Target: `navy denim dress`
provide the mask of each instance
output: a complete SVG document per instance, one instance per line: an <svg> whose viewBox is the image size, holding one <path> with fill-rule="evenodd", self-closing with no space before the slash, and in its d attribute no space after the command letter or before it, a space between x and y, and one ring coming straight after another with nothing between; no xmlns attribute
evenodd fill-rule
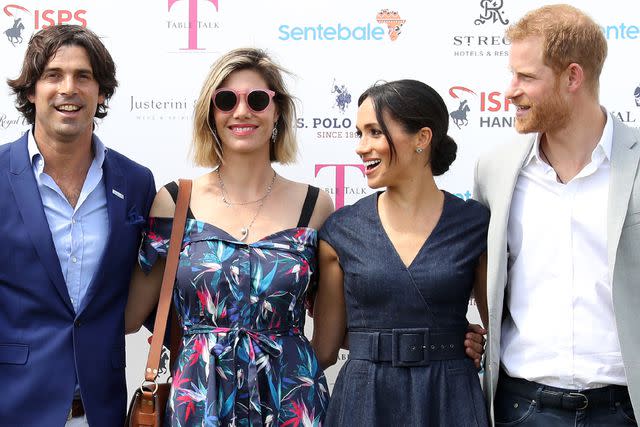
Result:
<svg viewBox="0 0 640 427"><path fill-rule="evenodd" d="M377 207L379 192L335 212L325 223L318 236L336 249L344 275L344 288L347 311L347 324L351 339L349 359L341 369L330 400L326 426L431 426L454 427L486 426L488 422L484 401L477 372L471 360L464 356L463 342L467 324L466 314L479 256L485 251L489 214L487 209L473 200L464 201L446 192L442 215L431 234L409 266L405 266L380 223ZM449 336L449 341L439 341L439 336ZM412 359L414 349L418 357Z"/></svg>

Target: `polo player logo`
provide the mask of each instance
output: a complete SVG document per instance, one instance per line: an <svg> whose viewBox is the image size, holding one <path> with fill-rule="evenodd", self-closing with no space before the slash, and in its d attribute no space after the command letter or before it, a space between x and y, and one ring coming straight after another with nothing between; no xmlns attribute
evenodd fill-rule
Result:
<svg viewBox="0 0 640 427"><path fill-rule="evenodd" d="M506 26L510 21L504 17L504 11L501 10L503 6L503 0L480 0L480 6L483 10L481 14L474 22L475 25L479 25L484 24L489 21L493 23L499 22Z"/></svg>
<svg viewBox="0 0 640 427"><path fill-rule="evenodd" d="M467 113L471 110L468 104L466 99L461 101L457 110L451 112L450 115L454 124L461 130L461 126L465 126L468 125Z"/></svg>
<svg viewBox="0 0 640 427"><path fill-rule="evenodd" d="M5 31L3 32L7 37L8 41L15 47L17 42L19 44L23 43L23 38L21 34L25 27L23 23L21 22L21 18L16 18L14 22L13 26Z"/></svg>
<svg viewBox="0 0 640 427"><path fill-rule="evenodd" d="M339 86L336 83L334 78L333 87L331 93L336 93L335 99L336 103L335 103L334 107L337 106L341 113L345 113L346 108L348 107L352 100L351 95L345 85L343 84Z"/></svg>
<svg viewBox="0 0 640 427"><path fill-rule="evenodd" d="M460 97L460 93L468 93L476 96L476 93L470 89L462 86L454 86L449 89L449 95L454 99L460 100L458 107L456 110L450 112L450 116L454 124L460 129L464 126L468 125L467 113L471 112L470 111L470 107L468 104L468 100Z"/></svg>

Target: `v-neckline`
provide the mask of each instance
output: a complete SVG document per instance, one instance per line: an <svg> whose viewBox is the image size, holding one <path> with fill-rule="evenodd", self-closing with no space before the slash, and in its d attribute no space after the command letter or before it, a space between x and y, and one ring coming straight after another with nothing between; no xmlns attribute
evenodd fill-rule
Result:
<svg viewBox="0 0 640 427"><path fill-rule="evenodd" d="M444 197L442 210L438 219L435 225L418 250L409 264L405 264L405 263L382 223L379 211L379 198L383 191L378 191L373 199L374 209L377 225L381 231L387 243L388 244L398 260L405 270L410 270L413 265L431 241L432 237L439 229L446 210L448 205L448 194L445 190L440 190L443 194Z"/></svg>

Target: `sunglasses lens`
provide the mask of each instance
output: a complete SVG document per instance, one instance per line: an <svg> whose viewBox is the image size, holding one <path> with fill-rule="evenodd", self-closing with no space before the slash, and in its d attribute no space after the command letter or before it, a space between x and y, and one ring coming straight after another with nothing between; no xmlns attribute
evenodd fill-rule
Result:
<svg viewBox="0 0 640 427"><path fill-rule="evenodd" d="M224 90L217 93L214 98L214 102L216 106L219 110L227 112L233 110L236 105L237 101L237 97L235 93L228 90Z"/></svg>
<svg viewBox="0 0 640 427"><path fill-rule="evenodd" d="M257 111L263 111L269 106L270 102L270 95L266 92L262 90L254 90L248 94L247 99L248 104L252 110Z"/></svg>

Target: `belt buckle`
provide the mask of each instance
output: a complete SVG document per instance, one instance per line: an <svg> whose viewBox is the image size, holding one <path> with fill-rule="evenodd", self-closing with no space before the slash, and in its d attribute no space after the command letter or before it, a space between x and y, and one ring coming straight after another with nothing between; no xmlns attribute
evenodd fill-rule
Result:
<svg viewBox="0 0 640 427"><path fill-rule="evenodd" d="M401 367L424 366L429 364L429 328L410 328L406 329L392 329L392 366L397 367Z"/></svg>
<svg viewBox="0 0 640 427"><path fill-rule="evenodd" d="M572 397L582 397L584 400L584 405L581 407L576 408L576 410L580 410L578 411L585 410L588 406L588 399L586 395L582 393L576 392L572 392L567 394Z"/></svg>

